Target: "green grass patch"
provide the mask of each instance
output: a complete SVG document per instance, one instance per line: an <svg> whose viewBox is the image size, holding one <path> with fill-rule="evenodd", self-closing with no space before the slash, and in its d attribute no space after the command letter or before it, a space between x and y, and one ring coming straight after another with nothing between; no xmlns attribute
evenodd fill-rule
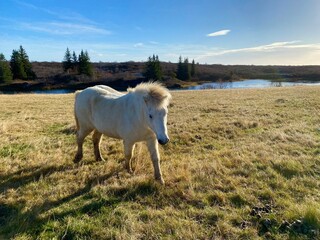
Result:
<svg viewBox="0 0 320 240"><path fill-rule="evenodd" d="M27 153L33 149L35 148L31 145L26 143L13 143L1 147L0 150L0 157L4 157L2 158L8 157L15 158L19 157L23 157L27 155Z"/></svg>

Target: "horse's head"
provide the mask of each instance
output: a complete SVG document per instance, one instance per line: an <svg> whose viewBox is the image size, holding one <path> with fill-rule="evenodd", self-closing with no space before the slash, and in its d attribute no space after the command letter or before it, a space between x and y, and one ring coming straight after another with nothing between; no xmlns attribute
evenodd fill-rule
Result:
<svg viewBox="0 0 320 240"><path fill-rule="evenodd" d="M159 144L163 145L169 142L169 139L167 131L167 114L168 112L167 107L156 108L152 106L148 106L148 102L147 105L147 121L149 126L155 134L157 138Z"/></svg>
<svg viewBox="0 0 320 240"><path fill-rule="evenodd" d="M167 107L171 98L169 91L165 88L158 84L150 84L149 90L144 97L144 101L146 105L145 118L147 119L147 123L150 128L156 134L157 140L159 144L163 145L169 142L169 139L167 131L167 117L168 109Z"/></svg>

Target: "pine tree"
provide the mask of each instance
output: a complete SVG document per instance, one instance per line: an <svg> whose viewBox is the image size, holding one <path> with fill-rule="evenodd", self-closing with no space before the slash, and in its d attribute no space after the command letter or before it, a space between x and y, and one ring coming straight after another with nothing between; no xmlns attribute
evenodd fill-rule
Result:
<svg viewBox="0 0 320 240"><path fill-rule="evenodd" d="M190 80L191 76L190 71L190 66L188 58L187 57L184 61L184 65L183 63L184 69L184 80Z"/></svg>
<svg viewBox="0 0 320 240"><path fill-rule="evenodd" d="M85 55L83 51L82 49L78 58L78 73L81 74L85 74L86 66L86 60Z"/></svg>
<svg viewBox="0 0 320 240"><path fill-rule="evenodd" d="M188 58L184 59L183 63L182 61L182 57L180 55L177 69L177 78L181 80L185 81L190 79L190 68Z"/></svg>
<svg viewBox="0 0 320 240"><path fill-rule="evenodd" d="M144 75L147 80L161 80L162 78L162 71L159 59L157 55L153 55L153 56L148 58L148 60L145 65L145 68Z"/></svg>
<svg viewBox="0 0 320 240"><path fill-rule="evenodd" d="M89 76L93 76L93 71L92 66L90 60L90 58L87 51L84 52L82 49L81 52L78 58L78 70L79 74L84 74Z"/></svg>
<svg viewBox="0 0 320 240"><path fill-rule="evenodd" d="M177 72L176 75L178 79L182 80L183 76L183 67L182 58L180 55L178 64L177 68Z"/></svg>
<svg viewBox="0 0 320 240"><path fill-rule="evenodd" d="M191 73L191 77L194 77L196 74L195 63L194 58L192 61L190 75Z"/></svg>
<svg viewBox="0 0 320 240"><path fill-rule="evenodd" d="M78 66L78 59L76 54L73 50L72 59L72 68L74 72L77 72Z"/></svg>
<svg viewBox="0 0 320 240"><path fill-rule="evenodd" d="M69 50L69 48L67 48L65 54L64 59L62 63L63 63L63 67L64 71L69 73L70 69L72 69L73 66L71 54Z"/></svg>
<svg viewBox="0 0 320 240"><path fill-rule="evenodd" d="M0 83L8 83L12 81L12 73L9 65L5 58L5 57L1 52L0 55Z"/></svg>
<svg viewBox="0 0 320 240"><path fill-rule="evenodd" d="M10 62L10 65L13 76L13 79L15 79L32 80L36 78L36 74L35 73L32 69L32 65L29 60L29 58L26 52L23 48L24 47L20 46L19 50L13 50Z"/></svg>
<svg viewBox="0 0 320 240"><path fill-rule="evenodd" d="M36 74L35 73L32 69L32 65L29 60L29 58L25 50L21 45L19 49L19 53L23 66L24 70L26 74L26 79L30 80L34 80L36 78Z"/></svg>
<svg viewBox="0 0 320 240"><path fill-rule="evenodd" d="M10 64L11 70L13 75L13 79L27 79L27 75L24 68L23 62L19 53L17 50L13 50L11 57Z"/></svg>

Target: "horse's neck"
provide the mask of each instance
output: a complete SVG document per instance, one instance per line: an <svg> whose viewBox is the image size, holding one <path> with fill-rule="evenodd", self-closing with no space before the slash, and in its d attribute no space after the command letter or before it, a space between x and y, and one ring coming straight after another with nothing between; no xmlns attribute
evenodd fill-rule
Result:
<svg viewBox="0 0 320 240"><path fill-rule="evenodd" d="M135 119L136 119L140 122L145 121L144 116L145 106L143 105L144 103L143 97L138 94L130 93L126 95L125 104L125 108L127 113L132 113L135 115Z"/></svg>

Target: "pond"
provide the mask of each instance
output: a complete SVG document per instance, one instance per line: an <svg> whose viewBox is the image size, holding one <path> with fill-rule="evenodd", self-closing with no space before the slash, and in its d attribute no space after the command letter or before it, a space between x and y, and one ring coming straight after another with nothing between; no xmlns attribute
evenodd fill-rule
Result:
<svg viewBox="0 0 320 240"><path fill-rule="evenodd" d="M206 83L195 86L190 87L183 89L173 89L176 90L192 90L215 89L223 89L246 88L256 88L277 87L305 85L313 86L316 85L320 85L320 80L311 82L312 81L297 81L293 82L285 81L274 81L262 79L249 79L251 80L246 80L230 82L216 82ZM22 93L45 94L63 94L72 93L76 90L62 89L55 89L53 90L37 90L25 92L5 91L0 92L0 94L10 94Z"/></svg>
<svg viewBox="0 0 320 240"><path fill-rule="evenodd" d="M188 90L192 90L213 89L223 89L244 88L257 88L276 87L293 86L304 85L308 85L312 86L316 85L320 85L320 81L313 82L309 81L297 81L293 82L285 81L274 81L262 79L251 79L249 80L238 81L230 82L219 82L205 83L200 85L194 86L187 88Z"/></svg>

